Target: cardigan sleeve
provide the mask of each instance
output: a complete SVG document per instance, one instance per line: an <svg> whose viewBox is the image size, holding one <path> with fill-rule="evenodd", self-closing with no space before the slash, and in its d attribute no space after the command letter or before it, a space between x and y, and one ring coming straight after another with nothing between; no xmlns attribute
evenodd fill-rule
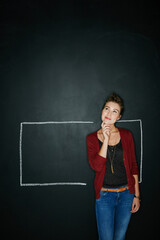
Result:
<svg viewBox="0 0 160 240"><path fill-rule="evenodd" d="M138 167L137 164L135 150L135 146L132 134L131 133L130 131L130 144L131 154L132 164L131 171L132 175L139 175Z"/></svg>
<svg viewBox="0 0 160 240"><path fill-rule="evenodd" d="M97 172L101 172L104 167L104 166L106 162L107 158L105 158L99 155L98 153L99 149L97 145L97 142L95 136L94 136L90 134L90 135L87 136L86 141L87 139L87 143L88 157L89 163L92 169Z"/></svg>

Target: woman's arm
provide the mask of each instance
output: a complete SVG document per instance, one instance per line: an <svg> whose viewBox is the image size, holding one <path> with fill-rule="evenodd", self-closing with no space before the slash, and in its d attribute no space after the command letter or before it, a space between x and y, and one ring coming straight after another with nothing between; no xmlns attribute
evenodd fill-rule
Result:
<svg viewBox="0 0 160 240"><path fill-rule="evenodd" d="M103 137L104 138L103 143L100 150L98 154L103 157L106 158L107 154L108 144L110 135L111 127L108 125L103 121L101 125L102 129Z"/></svg>
<svg viewBox="0 0 160 240"><path fill-rule="evenodd" d="M105 165L107 159L106 156L104 157L98 154L99 150L99 146L97 149L97 138L96 140L95 136L89 135L87 137L87 143L88 157L89 163L92 169L97 172L101 172Z"/></svg>
<svg viewBox="0 0 160 240"><path fill-rule="evenodd" d="M133 175L133 176L135 180L135 196L133 200L131 213L134 213L138 211L140 207L140 195L139 186L138 175Z"/></svg>
<svg viewBox="0 0 160 240"><path fill-rule="evenodd" d="M88 155L89 163L92 169L98 172L102 171L102 169L103 169L107 159L107 154L108 144L110 132L110 126L106 125L103 121L102 124L102 131L104 138L102 146L100 150L98 152L97 149L96 145L97 141L97 138L93 137L92 135L88 135L87 138L87 145Z"/></svg>
<svg viewBox="0 0 160 240"><path fill-rule="evenodd" d="M104 141L99 152L98 153L99 155L105 158L106 158L107 154L108 144L108 140L104 140Z"/></svg>
<svg viewBox="0 0 160 240"><path fill-rule="evenodd" d="M140 197L139 185L138 176L139 175L133 175L133 176L135 180L135 196Z"/></svg>

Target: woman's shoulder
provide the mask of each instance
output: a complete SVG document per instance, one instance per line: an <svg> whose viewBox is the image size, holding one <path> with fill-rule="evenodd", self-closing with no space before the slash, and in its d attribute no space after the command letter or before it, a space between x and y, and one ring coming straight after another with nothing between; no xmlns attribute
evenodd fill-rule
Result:
<svg viewBox="0 0 160 240"><path fill-rule="evenodd" d="M127 129L122 128L118 128L119 132L122 134L128 135L132 135L131 131Z"/></svg>
<svg viewBox="0 0 160 240"><path fill-rule="evenodd" d="M128 138L132 138L132 134L130 130L122 128L118 128L119 131L121 136L128 137Z"/></svg>
<svg viewBox="0 0 160 240"><path fill-rule="evenodd" d="M97 131L96 131L94 132L93 132L89 134L88 134L86 138L88 139L86 140L97 140L98 139L97 136Z"/></svg>
<svg viewBox="0 0 160 240"><path fill-rule="evenodd" d="M96 137L97 137L97 131L93 132L87 135L87 138L92 138L93 136L93 138Z"/></svg>

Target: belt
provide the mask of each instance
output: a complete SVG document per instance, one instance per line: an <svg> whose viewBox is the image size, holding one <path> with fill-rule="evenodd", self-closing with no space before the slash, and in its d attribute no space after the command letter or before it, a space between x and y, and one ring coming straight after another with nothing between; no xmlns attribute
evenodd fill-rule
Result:
<svg viewBox="0 0 160 240"><path fill-rule="evenodd" d="M108 188L101 188L102 191L117 192L121 192L129 189L129 188L127 185L126 187L118 188L112 188L114 189Z"/></svg>

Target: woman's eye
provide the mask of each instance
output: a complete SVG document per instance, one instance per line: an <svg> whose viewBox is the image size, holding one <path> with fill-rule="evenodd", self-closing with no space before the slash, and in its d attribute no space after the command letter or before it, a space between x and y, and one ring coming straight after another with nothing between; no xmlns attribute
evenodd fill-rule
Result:
<svg viewBox="0 0 160 240"><path fill-rule="evenodd" d="M115 110L112 112L117 113L119 113Z"/></svg>

